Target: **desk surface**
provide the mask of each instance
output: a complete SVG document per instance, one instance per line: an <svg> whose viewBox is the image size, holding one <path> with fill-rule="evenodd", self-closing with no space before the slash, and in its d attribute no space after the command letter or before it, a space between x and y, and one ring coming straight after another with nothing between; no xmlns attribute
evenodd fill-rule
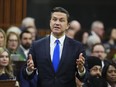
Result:
<svg viewBox="0 0 116 87"><path fill-rule="evenodd" d="M0 80L0 87L16 87L15 84L16 84L16 80Z"/></svg>

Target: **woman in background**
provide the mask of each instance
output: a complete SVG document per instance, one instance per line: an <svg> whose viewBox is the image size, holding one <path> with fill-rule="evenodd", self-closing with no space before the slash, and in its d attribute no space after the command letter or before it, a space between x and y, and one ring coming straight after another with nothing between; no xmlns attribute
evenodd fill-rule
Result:
<svg viewBox="0 0 116 87"><path fill-rule="evenodd" d="M108 87L116 87L116 64L113 62L111 62L105 66L104 67L102 73L103 78L104 77L108 84Z"/></svg>
<svg viewBox="0 0 116 87"><path fill-rule="evenodd" d="M3 80L14 79L13 70L12 63L11 62L9 53L5 48L1 47L0 48L0 80Z"/></svg>
<svg viewBox="0 0 116 87"><path fill-rule="evenodd" d="M0 47L4 47L5 49L6 45L6 35L4 31L2 31L4 30L0 28Z"/></svg>

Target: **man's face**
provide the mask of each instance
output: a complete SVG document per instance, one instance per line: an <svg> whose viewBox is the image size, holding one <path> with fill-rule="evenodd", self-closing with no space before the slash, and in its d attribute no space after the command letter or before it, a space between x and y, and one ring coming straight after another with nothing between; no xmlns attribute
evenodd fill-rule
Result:
<svg viewBox="0 0 116 87"><path fill-rule="evenodd" d="M110 65L107 71L107 75L106 76L107 80L114 83L115 81L116 83L116 68L114 66Z"/></svg>
<svg viewBox="0 0 116 87"><path fill-rule="evenodd" d="M100 23L98 24L97 25L95 29L95 32L102 38L104 34L104 25Z"/></svg>
<svg viewBox="0 0 116 87"><path fill-rule="evenodd" d="M66 29L68 29L68 24L67 15L65 13L59 12L54 12L53 14L52 12L50 23L50 27L52 32L54 36L60 37L61 36L64 34Z"/></svg>
<svg viewBox="0 0 116 87"><path fill-rule="evenodd" d="M32 43L32 37L31 33L24 33L22 36L21 40L21 44L25 49L29 49Z"/></svg>
<svg viewBox="0 0 116 87"><path fill-rule="evenodd" d="M104 59L106 56L104 47L101 45L96 45L93 49L92 56L95 56L101 59L101 60L105 60Z"/></svg>
<svg viewBox="0 0 116 87"><path fill-rule="evenodd" d="M93 66L90 70L90 75L93 76L101 76L102 71L102 67L98 65Z"/></svg>

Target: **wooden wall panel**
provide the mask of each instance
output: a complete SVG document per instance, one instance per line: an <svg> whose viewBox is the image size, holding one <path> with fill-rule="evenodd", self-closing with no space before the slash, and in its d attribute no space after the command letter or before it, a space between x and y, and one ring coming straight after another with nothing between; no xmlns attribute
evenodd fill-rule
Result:
<svg viewBox="0 0 116 87"><path fill-rule="evenodd" d="M23 14L22 16L23 8L20 7L23 7L22 4L23 6L22 2L24 1L20 0L16 0L16 11L17 9L16 16L16 23L19 24L20 24L21 19L22 21L22 18ZM21 13L21 11L22 11L22 12Z"/></svg>
<svg viewBox="0 0 116 87"><path fill-rule="evenodd" d="M0 25L3 26L3 0L0 0Z"/></svg>
<svg viewBox="0 0 116 87"><path fill-rule="evenodd" d="M4 0L4 4L3 2L4 6L4 10L3 8L4 12L3 10L4 14L3 16L5 16L3 18L4 26L7 27L10 25L10 16L11 18L10 13L10 8L11 10L10 5L10 0Z"/></svg>
<svg viewBox="0 0 116 87"><path fill-rule="evenodd" d="M11 8L13 8L9 11L11 12L10 15L12 15L12 18L10 22L12 25L15 25L16 21L15 22L16 16L16 3L15 5L16 1L17 0L11 0Z"/></svg>
<svg viewBox="0 0 116 87"><path fill-rule="evenodd" d="M26 0L0 0L0 27L6 30L7 28L13 25L20 26L21 22L24 17L26 17L26 2L27 4Z"/></svg>

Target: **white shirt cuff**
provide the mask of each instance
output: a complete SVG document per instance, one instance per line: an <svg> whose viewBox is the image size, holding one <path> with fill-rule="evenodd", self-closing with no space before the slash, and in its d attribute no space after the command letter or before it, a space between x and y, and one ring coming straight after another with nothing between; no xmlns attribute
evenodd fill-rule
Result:
<svg viewBox="0 0 116 87"><path fill-rule="evenodd" d="M26 67L26 71L28 75L30 75L34 72L33 71L29 72Z"/></svg>
<svg viewBox="0 0 116 87"><path fill-rule="evenodd" d="M84 70L81 74L81 71L80 73L78 69L78 72L81 77L82 76L86 73L86 70L84 66Z"/></svg>

